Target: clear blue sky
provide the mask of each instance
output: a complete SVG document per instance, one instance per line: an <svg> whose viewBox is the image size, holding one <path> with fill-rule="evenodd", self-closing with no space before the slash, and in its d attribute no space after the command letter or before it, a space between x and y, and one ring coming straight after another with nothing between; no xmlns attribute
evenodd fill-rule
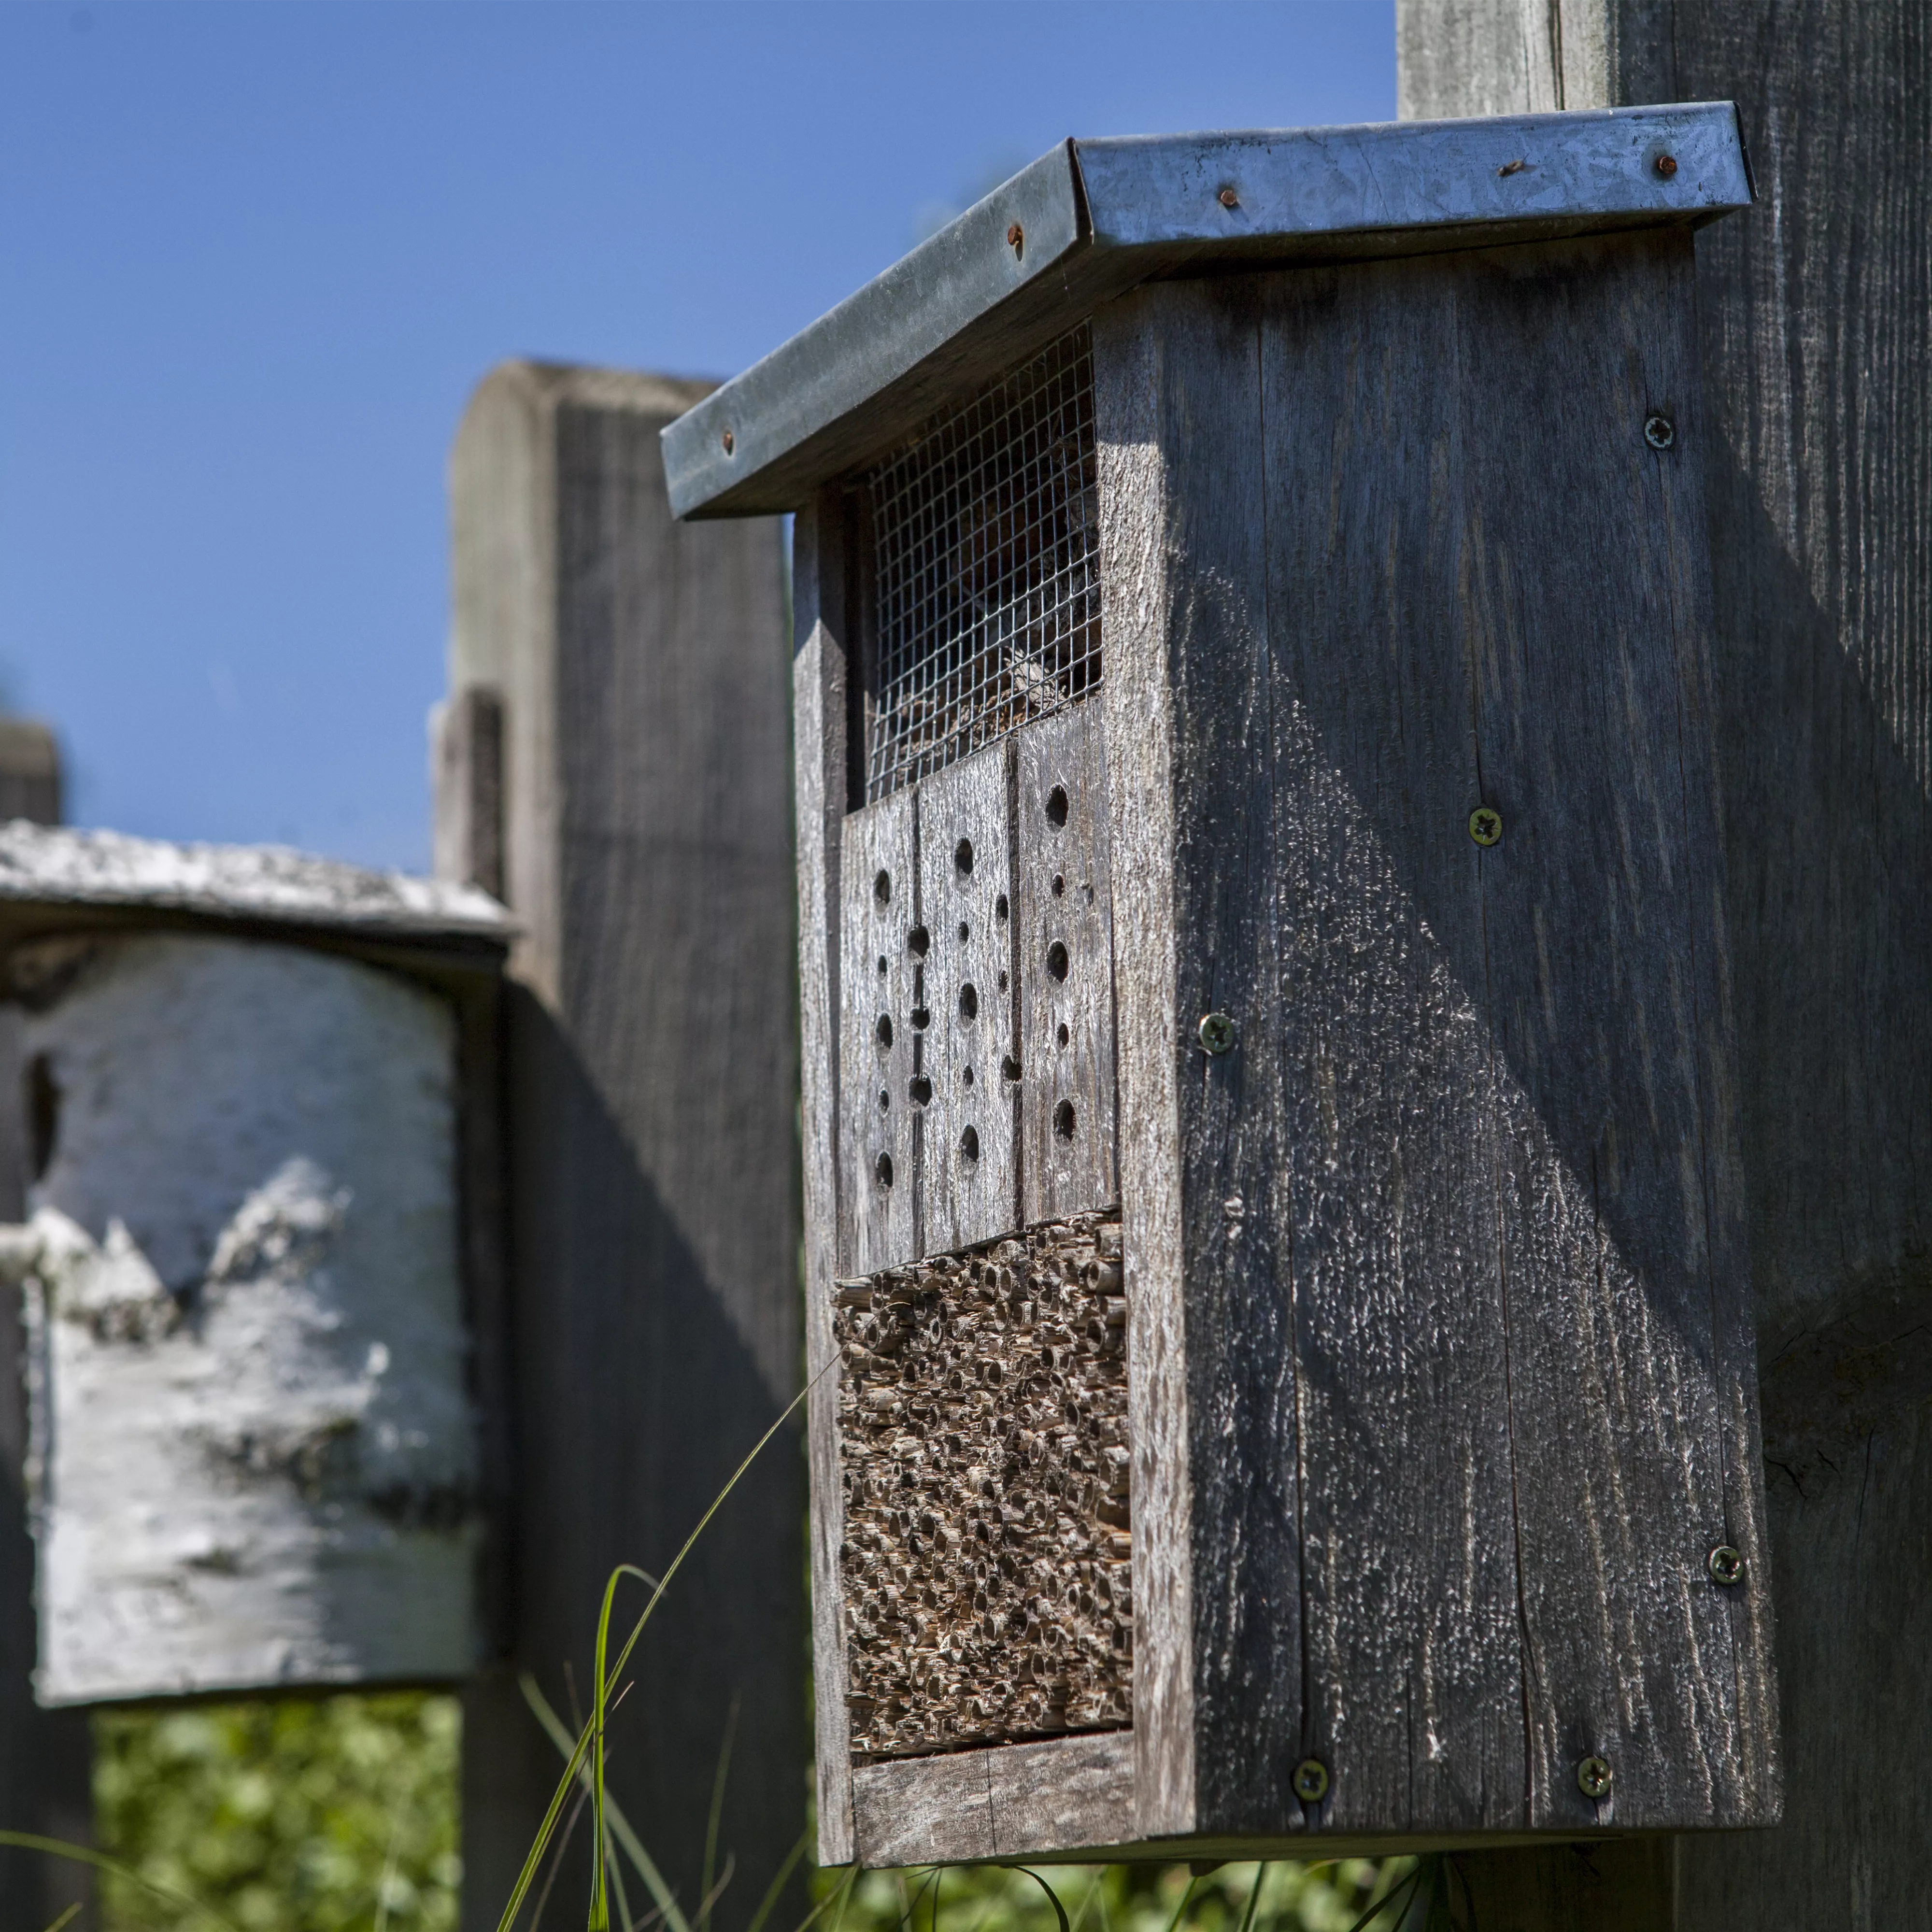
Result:
<svg viewBox="0 0 1932 1932"><path fill-rule="evenodd" d="M1393 0L1314 0L1266 5L547 4L44 4L0 1L0 700L53 722L67 749L74 820L171 838L285 841L378 866L427 864L424 712L441 692L447 607L444 455L469 391L494 362L517 355L720 376L742 368L892 261L940 218L1064 136L1388 119L1394 112Z"/></svg>

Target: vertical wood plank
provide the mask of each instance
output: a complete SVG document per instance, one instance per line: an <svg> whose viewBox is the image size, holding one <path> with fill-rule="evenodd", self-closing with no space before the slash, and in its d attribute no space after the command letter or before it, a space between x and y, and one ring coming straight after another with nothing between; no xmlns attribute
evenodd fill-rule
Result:
<svg viewBox="0 0 1932 1932"><path fill-rule="evenodd" d="M1028 1224L1099 1209L1117 1198L1114 1150L1114 986L1111 893L1106 843L1106 770L1101 707L1085 703L1028 726L1016 736L1016 900L1024 1219Z"/></svg>
<svg viewBox="0 0 1932 1932"><path fill-rule="evenodd" d="M1281 1076L1288 1114L1282 1213L1291 1230L1295 1298L1292 1342L1300 1375L1301 1498L1307 1713L1302 1748L1328 1766L1333 1792L1319 1822L1343 1828L1450 1831L1522 1822L1525 1778L1502 1293L1493 1204L1496 1146L1480 977L1481 920L1467 814L1479 794L1466 668L1440 598L1458 555L1456 430L1430 404L1442 384L1442 346L1420 315L1377 302L1346 270L1270 278L1263 350L1271 607L1276 616L1273 758L1280 849Z"/></svg>
<svg viewBox="0 0 1932 1932"><path fill-rule="evenodd" d="M839 1555L844 1529L838 1432L838 1350L830 1321L838 1262L838 1040L841 826L846 802L848 643L845 508L837 491L826 491L794 520L793 600L796 648L793 671L801 1023L801 1082L811 1576L818 1862L844 1864L854 1856L854 1829Z"/></svg>
<svg viewBox="0 0 1932 1932"><path fill-rule="evenodd" d="M1093 322L1105 681L1102 687L1116 986L1119 1166L1126 1292L1132 1519L1134 1820L1137 1834L1150 1838L1191 1832L1196 1816L1192 1480L1180 1161L1179 1017L1177 1010L1174 708L1171 698L1167 477L1161 443L1160 342L1148 297L1103 306Z"/></svg>
<svg viewBox="0 0 1932 1932"><path fill-rule="evenodd" d="M921 1124L913 1094L918 964L910 944L917 915L918 859L916 794L908 789L846 816L840 829L839 1102L840 1267L844 1274L866 1274L919 1257Z"/></svg>
<svg viewBox="0 0 1932 1932"><path fill-rule="evenodd" d="M1012 902L1011 742L1004 741L938 772L918 785L920 922L926 946L916 963L914 1044L923 1103L920 1172L921 1253L951 1252L1012 1231L1018 1225L1019 1189Z"/></svg>
<svg viewBox="0 0 1932 1932"><path fill-rule="evenodd" d="M493 688L471 686L454 693L434 712L433 734L436 770L433 840L436 876L474 884L500 899L505 891L503 841L503 719L501 694Z"/></svg>
<svg viewBox="0 0 1932 1932"><path fill-rule="evenodd" d="M794 872L787 784L786 644L778 528L770 522L679 527L669 518L657 435L704 388L614 372L509 364L486 380L466 412L451 463L454 572L450 685L502 693L506 892L521 924L505 1024L518 1464L513 1657L465 1695L465 1923L493 1927L560 1767L517 1690L514 1669L529 1670L560 1712L582 1702L603 1585L620 1560L660 1571L798 1383ZM692 1551L632 1662L636 1686L616 1715L612 1786L688 1910L697 1903L714 1766L735 1705L737 1724L718 1845L736 1860L730 1899L756 1901L802 1827L807 1743L800 1550L802 1458L789 1430L754 1466ZM583 1868L562 1865L550 1912L584 1910Z"/></svg>

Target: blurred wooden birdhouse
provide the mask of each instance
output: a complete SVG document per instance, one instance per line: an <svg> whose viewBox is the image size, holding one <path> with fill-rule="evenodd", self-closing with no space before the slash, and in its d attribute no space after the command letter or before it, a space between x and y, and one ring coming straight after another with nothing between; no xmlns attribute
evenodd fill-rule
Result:
<svg viewBox="0 0 1932 1932"><path fill-rule="evenodd" d="M25 1294L41 1702L58 1704L220 1690L449 1680L466 1675L479 1655L486 1459L474 1398L470 1321L494 1269L488 1018L508 916L481 892L368 873L271 848L177 846L15 824L0 830L0 939L8 982L0 1043L22 1100L28 1196L0 1234L0 1268Z"/></svg>
<svg viewBox="0 0 1932 1932"><path fill-rule="evenodd" d="M1713 104L1354 129L1069 142L666 430L672 502L688 516L796 512L796 688L821 1853L829 1861L1383 1849L1769 1822L1779 1806L1752 1324L1734 1123L1717 808L1706 740L1710 667L1692 231L1752 198L1732 110Z"/></svg>

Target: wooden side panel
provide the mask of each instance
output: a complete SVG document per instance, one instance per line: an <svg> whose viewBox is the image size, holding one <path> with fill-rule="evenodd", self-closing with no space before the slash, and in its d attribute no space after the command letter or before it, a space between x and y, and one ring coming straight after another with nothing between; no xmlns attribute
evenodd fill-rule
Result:
<svg viewBox="0 0 1932 1932"><path fill-rule="evenodd" d="M917 1108L910 1096L914 1074L917 964L910 942L917 916L917 830L914 794L908 790L846 816L841 826L838 1106L840 1269L846 1275L867 1274L916 1259L919 1251L918 1191L920 1133Z"/></svg>
<svg viewBox="0 0 1932 1932"><path fill-rule="evenodd" d="M838 1041L841 826L846 799L847 640L844 508L837 492L828 492L794 522L793 597L797 644L793 668L800 997L805 1324L808 1396L807 1442L811 1514L809 1548L819 1863L846 1864L854 1855L840 1552L844 1530L838 1426L838 1352L832 1326L835 1277L838 1274Z"/></svg>
<svg viewBox="0 0 1932 1932"><path fill-rule="evenodd" d="M1114 1141L1114 991L1111 889L1107 860L1106 755L1101 706L1088 702L1030 725L1016 736L1016 883L1024 1221L1028 1224L1095 1210L1118 1198Z"/></svg>
<svg viewBox="0 0 1932 1932"><path fill-rule="evenodd" d="M920 932L914 937L912 1082L893 1093L893 1105L921 1106L920 1254L952 1252L1010 1232L1017 1225L1019 1193L1011 875L1011 742L1001 742L924 780L916 788L919 832Z"/></svg>

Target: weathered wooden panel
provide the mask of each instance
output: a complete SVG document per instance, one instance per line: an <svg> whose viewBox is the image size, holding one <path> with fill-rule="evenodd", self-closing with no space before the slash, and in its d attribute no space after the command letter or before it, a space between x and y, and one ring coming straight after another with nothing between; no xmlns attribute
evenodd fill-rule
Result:
<svg viewBox="0 0 1932 1932"><path fill-rule="evenodd" d="M846 530L843 505L835 491L796 518L794 538L793 605L797 643L793 672L800 993L805 1324L807 1376L815 1770L819 1863L842 1864L853 1857L847 1680L839 1566L844 1532L838 1436L837 1344L831 1328L838 1239L838 1104L841 826L847 797Z"/></svg>
<svg viewBox="0 0 1932 1932"><path fill-rule="evenodd" d="M1016 736L1016 886L1024 1222L1090 1211L1118 1199L1114 1145L1114 984L1110 877L1107 862L1105 742L1101 706L1090 701L1028 726Z"/></svg>
<svg viewBox="0 0 1932 1932"><path fill-rule="evenodd" d="M1012 1232L1019 1223L1018 1090L1013 966L1010 742L1000 742L924 779L916 788L919 828L919 926L913 938L913 1046L916 1063L911 1081L893 1092L894 1106L917 1107L920 1113L920 1252L948 1252Z"/></svg>
<svg viewBox="0 0 1932 1932"><path fill-rule="evenodd" d="M458 1678L476 1658L477 1446L459 1274L452 1014L436 994L351 959L226 938L159 936L40 941L14 954L11 974L30 1004L24 1040L42 1149L32 1220L8 1234L9 1272L28 1279L41 1636L37 1690L48 1703L250 1688Z"/></svg>
<svg viewBox="0 0 1932 1932"><path fill-rule="evenodd" d="M846 1274L866 1274L916 1259L920 1247L918 1200L922 1126L914 1089L920 963L910 943L917 916L917 826L915 794L908 790L847 816L841 829L838 1106L840 1268Z"/></svg>
<svg viewBox="0 0 1932 1932"><path fill-rule="evenodd" d="M852 1750L872 1756L904 1755L1126 1724L1130 1714L1131 1592L1124 1303L1118 1223L1089 1216L840 1286L832 1330L842 1354L838 1448L844 1481L842 1572Z"/></svg>

